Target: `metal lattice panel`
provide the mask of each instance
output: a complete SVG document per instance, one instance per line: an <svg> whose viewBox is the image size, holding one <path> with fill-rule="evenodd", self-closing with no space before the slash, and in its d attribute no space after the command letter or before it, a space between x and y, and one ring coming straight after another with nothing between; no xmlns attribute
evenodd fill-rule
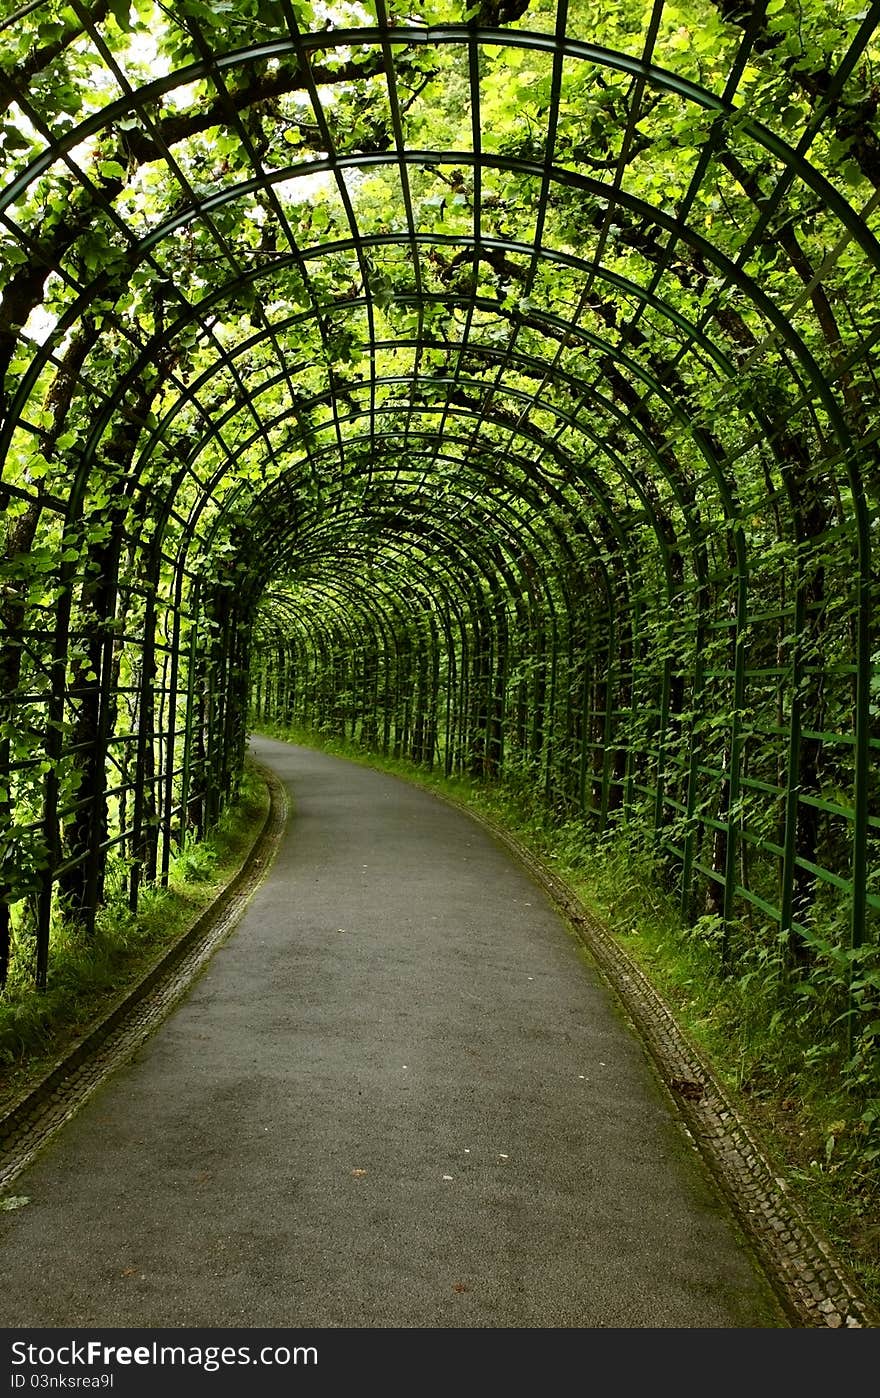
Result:
<svg viewBox="0 0 880 1398"><path fill-rule="evenodd" d="M215 818L240 762L249 688L259 716L296 719L452 769L538 781L557 808L654 831L677 875L684 910L717 912L726 928L763 920L801 947L817 905L839 917L856 945L873 935L878 814L873 543L877 531L878 135L876 83L880 5L800 6L796 22L785 1L646 6L438 4L408 15L352 4L47 4L4 7L0 326L4 535L2 766L6 767L3 937L36 919L39 980L44 981L57 905L89 922L111 882L162 878L180 841Z"/></svg>

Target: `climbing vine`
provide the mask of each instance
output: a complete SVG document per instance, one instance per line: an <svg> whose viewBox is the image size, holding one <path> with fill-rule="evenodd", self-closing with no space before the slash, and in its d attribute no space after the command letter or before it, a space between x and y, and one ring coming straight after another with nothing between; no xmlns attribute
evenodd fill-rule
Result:
<svg viewBox="0 0 880 1398"><path fill-rule="evenodd" d="M878 779L877 532L880 5L812 0L445 1L399 12L387 4L251 0L243 5L44 2L0 7L0 346L3 537L0 564L0 981L15 942L44 986L59 919L92 929L109 887L162 884L177 850L216 821L240 771L248 717L301 724L428 765L538 790L555 817L644 840L689 922L717 929L718 960L731 968L755 945L777 945L785 975L840 962L846 991L830 1038L856 1046L869 1081L877 1039Z"/></svg>

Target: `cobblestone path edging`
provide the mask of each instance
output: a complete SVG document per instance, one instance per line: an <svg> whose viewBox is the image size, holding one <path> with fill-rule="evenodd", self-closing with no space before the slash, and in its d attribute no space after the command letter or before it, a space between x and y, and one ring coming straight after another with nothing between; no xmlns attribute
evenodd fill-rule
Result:
<svg viewBox="0 0 880 1398"><path fill-rule="evenodd" d="M443 799L463 810L514 854L558 906L622 1003L648 1051L690 1135L727 1198L761 1262L793 1325L798 1328L877 1328L880 1317L831 1246L800 1213L723 1088L684 1037L668 1007L622 945L587 910L567 884L518 839L490 818L445 795Z"/></svg>
<svg viewBox="0 0 880 1398"><path fill-rule="evenodd" d="M245 907L270 867L286 825L288 806L283 786L271 771L261 766L257 769L269 788L269 806L265 820L242 865L220 894L161 956L151 969L82 1040L69 1050L48 1074L9 1108L0 1119L0 1192L4 1191L66 1121L72 1117L106 1077L128 1059L184 995L215 950L231 934Z"/></svg>

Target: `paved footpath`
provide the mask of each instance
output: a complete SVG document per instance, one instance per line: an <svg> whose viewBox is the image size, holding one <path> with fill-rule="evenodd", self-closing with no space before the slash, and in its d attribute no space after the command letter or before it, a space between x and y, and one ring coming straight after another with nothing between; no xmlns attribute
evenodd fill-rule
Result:
<svg viewBox="0 0 880 1398"><path fill-rule="evenodd" d="M0 1326L637 1327L781 1327L786 1324L614 1001L541 891L501 847L462 813L396 779L302 748L260 739L253 747L292 792L293 817L274 866L234 932L182 1003L128 1064L116 1071L13 1186L31 1204L0 1216Z"/></svg>

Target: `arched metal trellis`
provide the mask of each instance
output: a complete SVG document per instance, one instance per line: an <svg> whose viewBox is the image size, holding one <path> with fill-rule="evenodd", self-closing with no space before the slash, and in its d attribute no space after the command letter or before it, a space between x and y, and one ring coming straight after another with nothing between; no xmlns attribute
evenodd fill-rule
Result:
<svg viewBox="0 0 880 1398"><path fill-rule="evenodd" d="M730 929L769 926L795 960L808 957L820 922L844 952L876 939L878 687L875 565L878 522L879 5L697 2L616 8L547 0L512 7L435 4L402 18L387 7L254 1L235 6L37 2L4 8L0 219L3 508L0 979L13 943L33 936L36 982L45 985L58 917L90 926L110 887L167 879L172 852L215 820L240 771L248 715L311 726L454 771L537 784L558 811L646 832L664 855L686 916L716 916L728 955Z"/></svg>

